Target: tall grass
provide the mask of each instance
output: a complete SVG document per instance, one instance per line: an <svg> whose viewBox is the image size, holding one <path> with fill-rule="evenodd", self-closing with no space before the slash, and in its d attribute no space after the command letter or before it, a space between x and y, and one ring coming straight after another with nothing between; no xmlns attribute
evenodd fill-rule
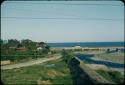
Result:
<svg viewBox="0 0 125 85"><path fill-rule="evenodd" d="M53 84L72 84L72 81L69 69L68 69L66 64L64 64L66 63L61 60L63 59L58 59L58 60L46 62L47 63L32 66L19 68L15 69L7 70L2 70L1 73L1 81L5 84L26 84L24 85L29 84L37 84L38 79L39 80L44 81L48 80ZM45 66L47 65L51 65L49 64L53 64L56 66L50 67ZM52 73L55 72L54 74ZM49 74L51 75L48 75ZM52 77L53 76L55 77Z"/></svg>
<svg viewBox="0 0 125 85"><path fill-rule="evenodd" d="M118 84L119 84L123 83L125 78L123 77L125 76L121 75L121 73L117 71L107 71L101 70L97 70L98 73L108 80L112 82L114 82Z"/></svg>

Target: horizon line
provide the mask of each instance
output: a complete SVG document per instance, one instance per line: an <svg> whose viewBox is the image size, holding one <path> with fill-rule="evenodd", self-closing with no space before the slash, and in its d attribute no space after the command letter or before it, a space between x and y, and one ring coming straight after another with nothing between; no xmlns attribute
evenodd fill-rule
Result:
<svg viewBox="0 0 125 85"><path fill-rule="evenodd" d="M60 41L62 42L58 41L53 42L51 41L42 41L41 39L41 41L30 39L28 40L30 40L34 42L39 42L52 43L85 43L98 42L125 42L125 40L121 41ZM24 39L15 39L19 41L28 39L28 38ZM7 40L8 41L10 39L3 39L1 38L0 40ZM11 38L14 39L16 38Z"/></svg>
<svg viewBox="0 0 125 85"><path fill-rule="evenodd" d="M74 42L45 42L48 43L87 43L100 42L125 42L125 41L82 41L76 42L78 41Z"/></svg>

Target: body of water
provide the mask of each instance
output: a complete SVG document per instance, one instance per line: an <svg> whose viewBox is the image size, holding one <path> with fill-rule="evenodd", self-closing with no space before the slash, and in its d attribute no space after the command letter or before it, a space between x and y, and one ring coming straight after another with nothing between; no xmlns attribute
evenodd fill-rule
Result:
<svg viewBox="0 0 125 85"><path fill-rule="evenodd" d="M75 42L77 43L73 42L75 43L49 43L47 44L51 47L73 47L78 45L82 47L120 47L124 46L124 42Z"/></svg>
<svg viewBox="0 0 125 85"><path fill-rule="evenodd" d="M91 54L92 55L86 54L88 55L82 54L76 54L76 58L77 57L81 60L88 63L97 64L101 64L105 65L109 67L116 68L124 68L124 64L121 64L113 62L106 61L94 60L90 58L95 56Z"/></svg>

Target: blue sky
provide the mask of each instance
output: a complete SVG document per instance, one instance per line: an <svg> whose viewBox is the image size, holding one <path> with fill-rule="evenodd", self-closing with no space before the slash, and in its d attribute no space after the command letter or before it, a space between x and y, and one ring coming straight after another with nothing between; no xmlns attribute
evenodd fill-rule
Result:
<svg viewBox="0 0 125 85"><path fill-rule="evenodd" d="M1 6L1 38L4 39L11 39L9 38L21 40L22 39L30 39L34 41L55 42L100 42L111 41L109 42L116 41L124 41L124 7L122 2L118 1L26 1L4 1ZM104 5L76 5L78 4L108 4ZM31 19L32 18L60 18L58 19ZM59 19L61 18L81 18L79 19ZM24 19L25 17L29 17L30 19ZM12 17L11 18L6 18L5 17ZM24 17L20 19L18 17ZM74 4L75 5L70 5L70 4ZM113 5L108 5L109 4L111 4ZM17 18L12 18L13 17L15 17ZM50 4L53 3L55 4Z"/></svg>

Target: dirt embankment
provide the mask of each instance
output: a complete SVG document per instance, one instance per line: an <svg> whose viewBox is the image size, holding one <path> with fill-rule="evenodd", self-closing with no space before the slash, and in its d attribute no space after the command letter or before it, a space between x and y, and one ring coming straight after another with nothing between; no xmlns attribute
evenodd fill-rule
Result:
<svg viewBox="0 0 125 85"><path fill-rule="evenodd" d="M76 59L74 58L70 61L69 65L70 71L72 76L73 82L74 85L83 84L83 85L86 84L84 85L95 84L109 84L113 82L110 82L105 79L92 69L87 66L83 63L82 63Z"/></svg>
<svg viewBox="0 0 125 85"><path fill-rule="evenodd" d="M14 64L10 65L2 66L1 67L2 70L9 69L19 68L22 67L31 66L37 64L43 63L51 60L55 60L61 58L61 55L55 55L54 57L46 58L39 58L39 59L26 62L22 63Z"/></svg>

